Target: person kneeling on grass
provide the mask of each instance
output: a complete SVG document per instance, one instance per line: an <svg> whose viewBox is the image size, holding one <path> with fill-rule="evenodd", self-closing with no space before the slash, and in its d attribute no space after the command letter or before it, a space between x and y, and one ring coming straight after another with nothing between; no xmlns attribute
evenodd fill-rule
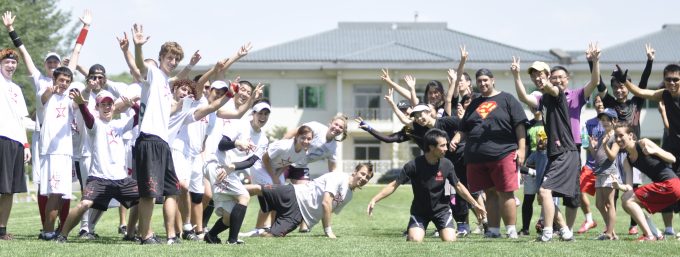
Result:
<svg viewBox="0 0 680 257"><path fill-rule="evenodd" d="M407 241L421 242L425 234L425 229L431 220L435 223L442 241L456 241L456 234L453 228L452 212L448 204L449 198L444 195L444 190L447 180L461 196L473 206L477 215L482 216L487 215L484 207L478 204L468 191L457 179L453 165L448 159L444 158L448 144L446 132L439 129L431 129L424 135L424 143L428 150L425 154L405 164L402 171L397 179L389 184L368 203L367 214L372 215L376 203L392 194L400 185L410 179L414 196L411 206Z"/></svg>
<svg viewBox="0 0 680 257"><path fill-rule="evenodd" d="M616 142L620 148L627 152L627 160L633 167L637 168L651 179L652 183L637 188L633 190L632 186L628 184L621 185L615 181L611 185L615 188L625 192L622 198L622 205L624 209L637 223L643 231L643 235L637 241L655 241L664 237L660 234L657 235L657 230L651 220L651 216L643 213L642 206L650 213L658 212L680 200L680 180L670 167L670 164L676 162L676 158L670 153L664 150L648 139L635 140L634 132L628 125L617 125L615 132ZM632 176L625 176L629 178Z"/></svg>
<svg viewBox="0 0 680 257"><path fill-rule="evenodd" d="M261 209L265 212L275 211L276 215L270 230L259 234L264 237L283 237L296 228L304 221L311 228L321 220L327 237L336 238L331 228L332 222L332 213L339 214L343 207L352 199L354 190L367 184L374 174L372 165L368 163L362 163L357 166L351 176L339 171L327 173L306 184L272 185L250 185L246 186L251 195L259 195Z"/></svg>
<svg viewBox="0 0 680 257"><path fill-rule="evenodd" d="M127 176L127 171L124 167L125 163L124 148L121 135L130 130L137 124L139 115L139 106L124 97L122 101L135 110L135 116L124 119L112 120L115 99L110 92L102 90L96 97L96 108L99 113L97 120L89 111L83 97L78 90L72 90L69 95L79 107L89 133L90 139L93 144L92 163L86 185L83 190L82 201L75 207L70 210L64 226L57 238L58 243L66 243L69 232L78 224L83 214L91 207L100 210L106 210L111 199L114 198L127 208L137 205L139 198L139 194L136 180ZM135 226L128 226L128 235L133 235L132 230Z"/></svg>

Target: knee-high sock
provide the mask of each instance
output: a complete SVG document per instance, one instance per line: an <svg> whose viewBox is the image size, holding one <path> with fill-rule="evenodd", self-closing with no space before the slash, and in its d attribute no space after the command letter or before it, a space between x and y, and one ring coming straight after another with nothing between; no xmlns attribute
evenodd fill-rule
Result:
<svg viewBox="0 0 680 257"><path fill-rule="evenodd" d="M229 228L225 223L224 225L222 218L218 219L208 233L212 236L215 237L222 232Z"/></svg>
<svg viewBox="0 0 680 257"><path fill-rule="evenodd" d="M44 225L45 217L45 210L48 197L46 196L40 195L40 193L38 193L38 206L39 208L41 225Z"/></svg>
<svg viewBox="0 0 680 257"><path fill-rule="evenodd" d="M522 204L522 230L524 230L528 231L531 221L533 213L533 203L536 195L534 194L530 194L532 195L525 194L524 196L524 200Z"/></svg>
<svg viewBox="0 0 680 257"><path fill-rule="evenodd" d="M214 209L214 201L212 200L210 200L208 204L203 211L203 223L201 223L206 225L209 224L209 221L213 213Z"/></svg>
<svg viewBox="0 0 680 257"><path fill-rule="evenodd" d="M80 226L80 230L85 230L89 232L89 225L88 220L89 222L89 217L90 209L86 210L88 211L85 211L81 218Z"/></svg>
<svg viewBox="0 0 680 257"><path fill-rule="evenodd" d="M230 225L229 236L228 241L232 243L236 242L238 239L238 235L240 231L241 226L245 217L247 206L239 204L236 204L232 210L230 217Z"/></svg>
<svg viewBox="0 0 680 257"><path fill-rule="evenodd" d="M54 231L60 232L62 227L64 225L69 212L70 206L70 199L62 199L62 204L59 215L59 224L58 228L60 228Z"/></svg>

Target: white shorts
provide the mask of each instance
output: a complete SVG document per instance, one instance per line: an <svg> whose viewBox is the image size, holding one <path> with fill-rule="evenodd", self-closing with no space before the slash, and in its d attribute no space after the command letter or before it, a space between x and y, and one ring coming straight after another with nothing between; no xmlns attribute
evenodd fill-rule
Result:
<svg viewBox="0 0 680 257"><path fill-rule="evenodd" d="M173 149L172 151L172 155L175 171L179 182L183 182L188 183L191 177L191 173L194 157L189 156L185 155L182 151L180 151Z"/></svg>
<svg viewBox="0 0 680 257"><path fill-rule="evenodd" d="M199 155L194 158L192 165L190 180L189 185L189 192L198 193L202 194L205 192L205 188L203 180L204 178L202 168L203 170L204 162L202 157L203 156Z"/></svg>
<svg viewBox="0 0 680 257"><path fill-rule="evenodd" d="M612 183L614 181L611 176L612 175L620 184L624 184L623 183L618 172L614 172L613 174L600 174L596 175L596 179L595 188L613 188Z"/></svg>
<svg viewBox="0 0 680 257"><path fill-rule="evenodd" d="M255 170L251 170L251 176L252 184L266 185L270 185L274 183L273 182L272 178L269 174L265 169L253 169ZM284 184L285 180L283 173L284 172L280 172L280 174L279 178L280 184Z"/></svg>
<svg viewBox="0 0 680 257"><path fill-rule="evenodd" d="M62 194L64 199L70 199L72 192L72 185L74 174L72 162L72 157L68 155L44 155L41 157L40 174L41 179L40 188L40 194L46 196L50 194Z"/></svg>
<svg viewBox="0 0 680 257"><path fill-rule="evenodd" d="M33 181L35 185L39 185L40 183L41 160L43 158L40 154L39 143L39 131L37 131L33 133L31 148L32 147L32 173Z"/></svg>
<svg viewBox="0 0 680 257"><path fill-rule="evenodd" d="M223 181L216 181L217 174L222 170L223 170L217 161L208 161L204 167L204 174L209 181L210 182L213 194L213 199L215 208L215 212L218 216L222 216L227 212L231 212L231 211L237 202L237 197L241 195L249 195L248 191L245 188L236 172L229 173Z"/></svg>

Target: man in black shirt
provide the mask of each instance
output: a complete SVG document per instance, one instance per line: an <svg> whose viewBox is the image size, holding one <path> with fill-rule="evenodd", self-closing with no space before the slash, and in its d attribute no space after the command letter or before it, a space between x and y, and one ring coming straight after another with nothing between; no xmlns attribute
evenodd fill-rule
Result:
<svg viewBox="0 0 680 257"><path fill-rule="evenodd" d="M456 234L453 228L453 221L451 211L448 204L449 198L444 196L445 180L449 181L458 194L462 195L476 210L478 215L485 215L486 211L472 197L467 190L457 179L452 163L444 157L448 147L447 133L439 129L433 128L424 135L424 144L427 148L426 153L405 164L400 176L394 181L389 184L369 202L367 210L371 216L376 203L390 195L405 181L410 180L412 184L412 189L414 196L410 210L411 217L409 223L407 240L418 242L423 240L426 228L431 220L439 230L441 241L456 241Z"/></svg>

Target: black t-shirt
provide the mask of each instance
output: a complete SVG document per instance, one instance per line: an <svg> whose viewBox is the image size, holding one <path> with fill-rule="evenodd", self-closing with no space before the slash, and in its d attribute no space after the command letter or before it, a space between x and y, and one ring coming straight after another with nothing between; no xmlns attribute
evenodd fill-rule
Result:
<svg viewBox="0 0 680 257"><path fill-rule="evenodd" d="M449 208L450 197L445 196L445 191L446 179L450 184L454 185L458 183L453 164L447 158L440 158L438 163L434 165L428 163L424 154L405 164L402 171L397 179L398 183L403 184L410 180L414 197L411 206L410 212L415 215L422 216L427 216Z"/></svg>
<svg viewBox="0 0 680 257"><path fill-rule="evenodd" d="M460 125L460 121L457 116L448 116L437 118L433 126L433 128L441 129L447 133L447 140L450 141L451 139L459 129ZM426 127L414 122L413 125L413 133L416 142L421 149L426 152L428 150L425 145L424 140L424 136L430 128Z"/></svg>
<svg viewBox="0 0 680 257"><path fill-rule="evenodd" d="M666 110L666 114L669 123L668 136L666 141L664 141L663 148L668 151L672 153L676 157L680 156L680 99L672 96L669 91L665 90L662 95L662 100L665 106Z"/></svg>
<svg viewBox="0 0 680 257"><path fill-rule="evenodd" d="M605 108L610 108L614 109L617 113L618 119L621 122L626 122L633 130L635 134L639 139L640 136L640 114L644 104L644 99L636 96L623 102L623 103L616 101L616 99L607 93L602 101Z"/></svg>
<svg viewBox="0 0 680 257"><path fill-rule="evenodd" d="M658 157L654 155L645 155L642 150L638 142L635 143L636 150L638 154L638 157L634 163L629 158L628 160L631 165L635 167L650 178L654 182L661 182L669 179L676 178L677 176L670 167L668 163L665 162Z"/></svg>
<svg viewBox="0 0 680 257"><path fill-rule="evenodd" d="M543 94L542 99L542 104L545 108L545 112L546 120L544 125L548 139L547 146L547 154L552 157L567 151L576 151L577 149L572 135L569 111L567 104L566 96L563 90L559 88L559 93L557 97L555 97L549 94Z"/></svg>
<svg viewBox="0 0 680 257"><path fill-rule="evenodd" d="M526 115L519 101L510 94L501 91L499 94L489 97L482 96L472 100L465 113L461 122L461 131L466 132L466 142L464 155L466 163L479 163L499 160L518 148L515 129L518 125L523 124L527 121Z"/></svg>

